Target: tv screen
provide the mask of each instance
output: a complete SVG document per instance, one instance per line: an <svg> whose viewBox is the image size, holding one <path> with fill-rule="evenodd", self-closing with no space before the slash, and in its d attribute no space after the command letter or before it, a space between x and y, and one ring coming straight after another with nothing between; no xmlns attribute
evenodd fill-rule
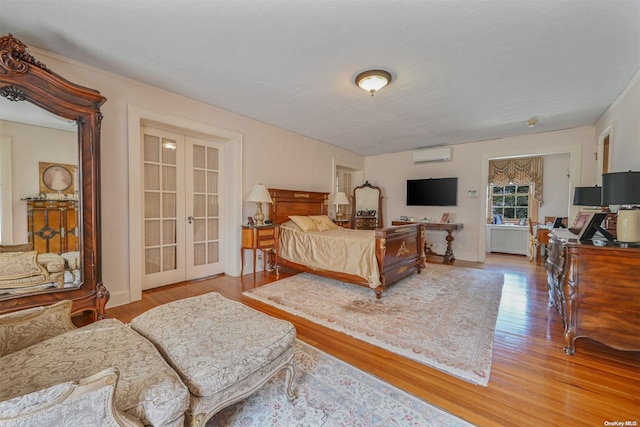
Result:
<svg viewBox="0 0 640 427"><path fill-rule="evenodd" d="M407 180L406 202L407 206L457 206L457 177L452 178L435 178L425 179Z"/></svg>

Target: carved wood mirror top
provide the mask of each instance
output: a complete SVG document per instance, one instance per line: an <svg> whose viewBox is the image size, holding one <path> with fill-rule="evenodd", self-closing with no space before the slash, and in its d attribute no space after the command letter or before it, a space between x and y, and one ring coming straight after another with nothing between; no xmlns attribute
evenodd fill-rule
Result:
<svg viewBox="0 0 640 427"><path fill-rule="evenodd" d="M6 99L17 103L28 102L58 117L75 122L77 129L78 146L77 165L77 190L79 241L79 260L80 281L77 287L47 289L20 295L0 295L0 313L15 311L20 309L49 304L66 299L73 300L73 313L90 312L95 320L104 316L104 307L110 295L101 280L100 215L99 209L100 179L99 155L100 151L100 129L102 118L100 107L106 100L98 91L80 86L70 82L56 74L28 53L26 45L10 34L0 37L0 95ZM75 196L67 196L66 199L75 199Z"/></svg>

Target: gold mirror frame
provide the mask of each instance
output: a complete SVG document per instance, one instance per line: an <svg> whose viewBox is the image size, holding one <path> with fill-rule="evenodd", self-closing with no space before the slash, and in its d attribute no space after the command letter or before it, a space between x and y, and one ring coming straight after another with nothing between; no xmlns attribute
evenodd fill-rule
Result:
<svg viewBox="0 0 640 427"><path fill-rule="evenodd" d="M109 293L102 283L101 266L100 227L100 205L99 201L100 189L100 130L102 118L100 107L106 100L98 91L74 84L56 74L28 53L26 45L10 34L0 37L0 95L9 100L17 102L27 101L57 116L76 122L78 131L78 151L79 165L78 169L79 197L80 259L81 283L77 288L51 289L18 296L8 296L0 300L0 314L27 308L51 304L61 300L73 300L72 315L89 312L95 320L104 318L105 306L109 298Z"/></svg>

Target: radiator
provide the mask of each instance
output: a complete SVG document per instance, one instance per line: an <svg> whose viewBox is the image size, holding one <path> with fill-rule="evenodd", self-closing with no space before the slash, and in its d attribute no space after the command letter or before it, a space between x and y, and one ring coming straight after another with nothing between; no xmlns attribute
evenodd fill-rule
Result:
<svg viewBox="0 0 640 427"><path fill-rule="evenodd" d="M529 243L528 227L504 225L488 225L488 231L487 236L489 252L495 252L515 254L528 255Z"/></svg>

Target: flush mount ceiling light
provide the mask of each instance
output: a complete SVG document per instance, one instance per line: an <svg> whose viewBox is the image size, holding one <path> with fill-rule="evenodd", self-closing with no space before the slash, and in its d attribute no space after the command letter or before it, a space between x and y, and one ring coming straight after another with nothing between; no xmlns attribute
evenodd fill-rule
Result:
<svg viewBox="0 0 640 427"><path fill-rule="evenodd" d="M371 96L373 96L375 92L379 90L387 85L391 82L392 78L391 74L389 72L382 70L369 70L356 75L355 82L357 86L371 93Z"/></svg>
<svg viewBox="0 0 640 427"><path fill-rule="evenodd" d="M532 128L536 125L538 121L537 118L531 118L531 119L527 121L527 123L528 127Z"/></svg>

